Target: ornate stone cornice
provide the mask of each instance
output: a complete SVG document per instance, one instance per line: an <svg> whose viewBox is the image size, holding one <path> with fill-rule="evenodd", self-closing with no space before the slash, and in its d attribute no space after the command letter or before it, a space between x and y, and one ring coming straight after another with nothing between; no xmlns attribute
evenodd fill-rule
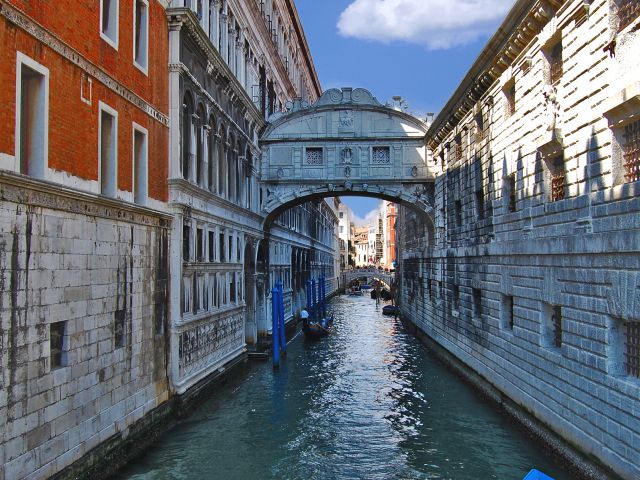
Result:
<svg viewBox="0 0 640 480"><path fill-rule="evenodd" d="M22 29L33 37L70 62L123 98L165 126L169 128L169 118L167 114L161 112L148 102L130 90L100 67L87 60L81 53L71 47L43 26L36 22L8 3L0 2L0 16L6 17L7 21Z"/></svg>
<svg viewBox="0 0 640 480"><path fill-rule="evenodd" d="M172 217L166 213L97 194L72 189L58 183L35 179L27 176L4 171L0 171L0 200L7 201L27 206L32 206L52 209L80 215L98 217L144 225L168 228Z"/></svg>
<svg viewBox="0 0 640 480"><path fill-rule="evenodd" d="M506 70L517 62L522 52L562 6L566 0L519 0L511 10L504 21L482 51L450 99L430 127L426 137L428 145L434 149L453 131L464 117Z"/></svg>

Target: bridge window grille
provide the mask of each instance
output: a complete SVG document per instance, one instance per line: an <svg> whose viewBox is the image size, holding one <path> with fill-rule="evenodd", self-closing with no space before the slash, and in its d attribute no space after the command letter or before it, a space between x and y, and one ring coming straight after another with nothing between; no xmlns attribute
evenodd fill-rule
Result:
<svg viewBox="0 0 640 480"><path fill-rule="evenodd" d="M637 120L632 123L624 127L623 140L622 146L625 172L625 182L634 182L640 180L640 120Z"/></svg>
<svg viewBox="0 0 640 480"><path fill-rule="evenodd" d="M626 336L625 347L625 365L627 374L636 377L640 377L640 323L636 322L625 322L625 329Z"/></svg>
<svg viewBox="0 0 640 480"><path fill-rule="evenodd" d="M622 30L631 24L634 20L640 16L640 1L636 0L622 0L619 5L618 10L619 26L619 30Z"/></svg>
<svg viewBox="0 0 640 480"><path fill-rule="evenodd" d="M306 148L306 161L307 165L323 165L323 148Z"/></svg>
<svg viewBox="0 0 640 480"><path fill-rule="evenodd" d="M373 147L372 152L372 164L390 164L390 147Z"/></svg>

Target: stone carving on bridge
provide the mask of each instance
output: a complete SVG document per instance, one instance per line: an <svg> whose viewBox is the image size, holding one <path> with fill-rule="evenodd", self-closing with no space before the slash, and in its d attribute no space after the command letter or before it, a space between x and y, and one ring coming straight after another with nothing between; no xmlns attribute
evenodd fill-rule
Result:
<svg viewBox="0 0 640 480"><path fill-rule="evenodd" d="M346 164L351 164L352 162L353 156L353 152L352 148L348 147L346 147L341 150L340 157L342 162Z"/></svg>
<svg viewBox="0 0 640 480"><path fill-rule="evenodd" d="M341 130L352 130L354 127L354 117L352 112L348 110L340 112L340 117L339 121Z"/></svg>
<svg viewBox="0 0 640 480"><path fill-rule="evenodd" d="M344 170L344 174L345 178L350 178L351 176L352 170L350 166L348 165L347 165Z"/></svg>

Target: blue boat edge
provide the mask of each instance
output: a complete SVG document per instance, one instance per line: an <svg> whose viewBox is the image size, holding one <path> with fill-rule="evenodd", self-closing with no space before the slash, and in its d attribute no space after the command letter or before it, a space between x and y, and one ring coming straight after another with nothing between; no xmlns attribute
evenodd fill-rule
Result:
<svg viewBox="0 0 640 480"><path fill-rule="evenodd" d="M553 478L536 469L531 469L528 473L523 479L524 480L554 480Z"/></svg>

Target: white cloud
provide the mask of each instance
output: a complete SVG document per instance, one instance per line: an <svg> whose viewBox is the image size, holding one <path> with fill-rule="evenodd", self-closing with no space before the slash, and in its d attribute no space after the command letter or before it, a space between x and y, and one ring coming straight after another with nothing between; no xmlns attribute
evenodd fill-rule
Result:
<svg viewBox="0 0 640 480"><path fill-rule="evenodd" d="M513 4L513 0L354 0L341 14L337 25L340 33L345 36L387 43L396 40L425 45L428 49L445 49L469 43L481 37L489 37L496 29L499 23Z"/></svg>
<svg viewBox="0 0 640 480"><path fill-rule="evenodd" d="M355 212L352 212L351 220L353 224L360 227L365 226L369 226L376 220L378 215L380 211L380 204L382 203L381 201L377 208L373 210L366 214L364 218L362 218L356 215Z"/></svg>

